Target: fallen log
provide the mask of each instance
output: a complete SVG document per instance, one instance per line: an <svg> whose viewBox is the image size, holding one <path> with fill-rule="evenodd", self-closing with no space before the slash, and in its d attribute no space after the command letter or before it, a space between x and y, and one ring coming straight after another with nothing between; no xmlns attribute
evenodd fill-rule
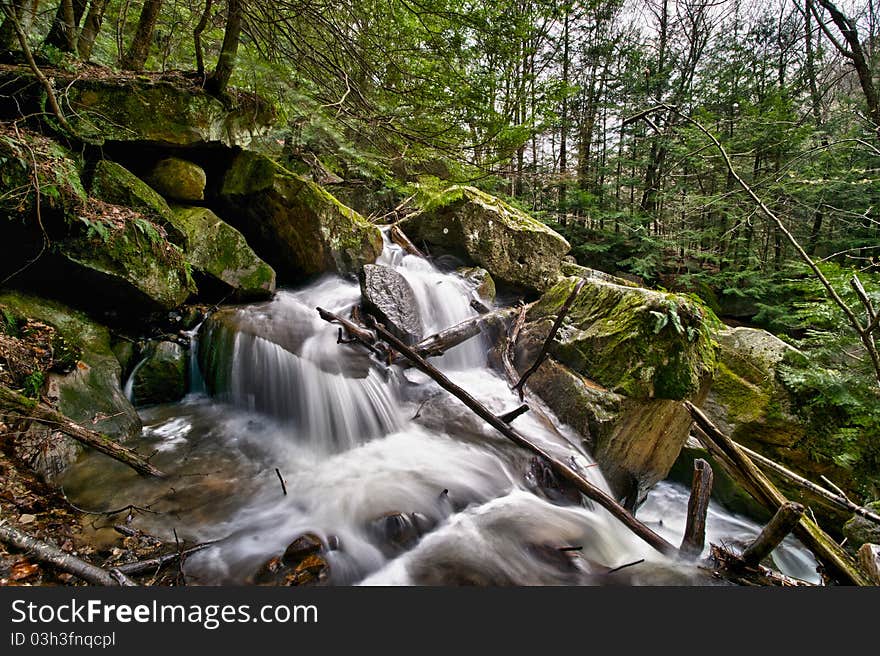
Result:
<svg viewBox="0 0 880 656"><path fill-rule="evenodd" d="M778 587L813 587L813 584L786 576L780 573L760 565L749 565L744 562L741 557L729 549L713 544L710 553L709 564L716 575L738 585L745 586Z"/></svg>
<svg viewBox="0 0 880 656"><path fill-rule="evenodd" d="M480 334L485 330L493 326L502 324L511 319L516 309L506 308L475 316L444 330L427 337L410 348L421 357L426 358L442 356L448 350ZM394 364L399 364L407 360L398 353L392 360Z"/></svg>
<svg viewBox="0 0 880 656"><path fill-rule="evenodd" d="M63 571L94 585L109 586L127 585L131 583L124 575L115 578L112 573L65 552L54 546L7 525L0 525L0 541L16 548L27 551L33 558L41 562L49 564ZM124 580L128 583L120 583Z"/></svg>
<svg viewBox="0 0 880 656"><path fill-rule="evenodd" d="M551 344L575 300L583 287L586 283L586 279L580 279L577 283L560 310L542 347L535 361L514 386L513 389L518 392L521 400L523 399L523 387L528 379L540 366L548 355Z"/></svg>
<svg viewBox="0 0 880 656"><path fill-rule="evenodd" d="M595 486L572 468L529 440L499 418L463 389L453 383L445 375L430 364L376 321L372 320L370 325L381 339L407 358L414 367L429 376L443 388L461 401L476 414L517 445L528 450L542 458L549 464L555 473L569 482L585 496L601 506L651 546L662 553L669 555L678 554L678 549L638 520L621 506L610 496Z"/></svg>
<svg viewBox="0 0 880 656"><path fill-rule="evenodd" d="M518 378L518 374L514 364L515 360L515 347L520 333L525 322L528 306L521 306L516 320L512 325L501 348L501 358L503 367L511 389L515 385Z"/></svg>
<svg viewBox="0 0 880 656"><path fill-rule="evenodd" d="M113 568L125 575L136 575L151 570L157 570L162 567L179 559L212 546L215 542L205 542L180 551L171 552L160 556L118 566Z"/></svg>
<svg viewBox="0 0 880 656"><path fill-rule="evenodd" d="M859 561L861 565L876 586L880 586L880 546L869 543L865 543L860 548L858 552Z"/></svg>
<svg viewBox="0 0 880 656"><path fill-rule="evenodd" d="M760 465L764 466L791 482L796 484L824 499L841 509L851 512L880 525L880 515L866 508L855 503L843 495L828 490L791 471L780 464L736 442L737 447Z"/></svg>
<svg viewBox="0 0 880 656"><path fill-rule="evenodd" d="M680 549L683 555L695 558L700 556L705 546L706 521L710 496L714 480L714 473L708 462L703 459L695 459L694 464L694 471L692 481L691 492L688 504L686 527Z"/></svg>
<svg viewBox="0 0 880 656"><path fill-rule="evenodd" d="M744 549L741 556L743 561L748 565L756 566L775 549L799 522L804 513L805 509L803 505L793 502L787 502L781 506L773 517L751 544Z"/></svg>
<svg viewBox="0 0 880 656"><path fill-rule="evenodd" d="M417 248L402 230L394 223L389 230L389 236L392 242L396 244L409 254L422 258L427 258L421 250Z"/></svg>
<svg viewBox="0 0 880 656"><path fill-rule="evenodd" d="M354 341L358 342L367 348L382 361L387 361L388 353L376 347L376 338L371 332L352 322L334 313L319 307L316 309L321 317L325 321L338 323L345 328ZM336 342L343 344L348 342L340 337Z"/></svg>
<svg viewBox="0 0 880 656"><path fill-rule="evenodd" d="M724 465L725 471L762 505L774 513L788 500L733 441L723 433L692 403L685 401L685 405L700 430L695 433L710 452ZM828 574L844 583L862 586L870 584L853 559L814 521L804 514L794 530L796 537L810 550L823 566Z"/></svg>
<svg viewBox="0 0 880 656"><path fill-rule="evenodd" d="M4 386L0 386L0 408L19 414L24 418L33 420L53 427L77 441L102 453L130 467L142 475L164 478L165 474L134 451L119 444L104 434L82 427L63 414L42 403L30 399Z"/></svg>

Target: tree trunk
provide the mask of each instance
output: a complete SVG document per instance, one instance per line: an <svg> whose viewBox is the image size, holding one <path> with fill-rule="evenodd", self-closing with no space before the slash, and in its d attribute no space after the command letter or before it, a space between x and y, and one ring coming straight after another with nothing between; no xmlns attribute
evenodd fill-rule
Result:
<svg viewBox="0 0 880 656"><path fill-rule="evenodd" d="M137 29L129 48L121 63L122 69L133 71L141 71L145 66L149 53L153 35L159 16L163 0L146 0L141 12Z"/></svg>
<svg viewBox="0 0 880 656"><path fill-rule="evenodd" d="M208 23L213 4L213 0L206 0L204 9L199 22L193 32L196 61L198 75L204 78L205 74L204 58L201 40L201 36Z"/></svg>
<svg viewBox="0 0 880 656"><path fill-rule="evenodd" d="M212 93L219 96L225 94L233 72L239 44L243 14L243 0L228 0L226 28L220 55L215 69L208 81L206 87Z"/></svg>
<svg viewBox="0 0 880 656"><path fill-rule="evenodd" d="M92 0L91 5L85 19L79 39L78 44L78 50L80 58L84 61L88 61L90 59L96 38L100 32L108 0Z"/></svg>
<svg viewBox="0 0 880 656"><path fill-rule="evenodd" d="M57 10L55 18L44 43L64 51L73 53L77 51L77 35L79 23L86 9L87 0L62 0Z"/></svg>

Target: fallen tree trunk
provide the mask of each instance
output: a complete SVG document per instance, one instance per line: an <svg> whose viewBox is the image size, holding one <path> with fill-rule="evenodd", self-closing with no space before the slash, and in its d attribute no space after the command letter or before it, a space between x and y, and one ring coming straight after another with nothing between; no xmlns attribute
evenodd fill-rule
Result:
<svg viewBox="0 0 880 656"><path fill-rule="evenodd" d="M0 525L0 541L19 549L27 551L32 557L41 562L49 564L94 585L109 586L116 586L130 583L123 573L121 580L114 577L112 573L65 552L54 546L7 525Z"/></svg>
<svg viewBox="0 0 880 656"><path fill-rule="evenodd" d="M694 464L694 470L688 508L686 526L680 550L684 555L696 558L700 556L705 545L706 520L711 492L714 480L714 473L708 462L703 459L695 459Z"/></svg>
<svg viewBox="0 0 880 656"><path fill-rule="evenodd" d="M515 386L518 378L517 371L515 365L515 351L516 343L525 321L528 309L528 305L521 306L516 320L512 325L510 330L501 346L501 359L505 374L511 387Z"/></svg>
<svg viewBox="0 0 880 656"><path fill-rule="evenodd" d="M777 512L752 543L748 545L741 555L743 561L748 565L756 566L775 549L795 527L799 522L804 513L805 509L800 503L788 502L781 506Z"/></svg>
<svg viewBox="0 0 880 656"><path fill-rule="evenodd" d="M25 418L49 425L79 442L100 452L130 467L142 475L164 478L164 474L134 451L119 444L103 434L80 426L63 414L42 403L37 402L0 385L0 408L17 413Z"/></svg>
<svg viewBox="0 0 880 656"><path fill-rule="evenodd" d="M697 434L700 440L725 468L726 472L760 503L773 513L789 501L733 441L718 429L703 413L690 402L684 401L685 405L700 430ZM850 556L810 518L804 515L795 529L794 533L822 564L828 574L844 583L862 586L871 584L864 575Z"/></svg>
<svg viewBox="0 0 880 656"><path fill-rule="evenodd" d="M430 336L424 339L411 347L413 352L424 358L436 357L441 356L450 349L478 335L489 328L503 324L512 318L517 310L513 308L505 308L476 316ZM399 352L393 359L394 364L399 364L406 359Z"/></svg>
<svg viewBox="0 0 880 656"><path fill-rule="evenodd" d="M390 227L389 236L392 242L396 244L409 254L422 258L427 258L421 250L417 248L402 230L395 224Z"/></svg>
<svg viewBox="0 0 880 656"><path fill-rule="evenodd" d="M441 372L427 362L412 349L399 340L380 324L373 320L372 327L380 338L406 357L414 367L429 376L443 388L461 401L476 414L517 445L528 450L542 458L549 464L555 473L565 479L584 495L604 508L642 539L655 549L667 555L677 555L678 549L638 520L621 506L610 496L595 486L572 468L526 438L490 411L467 392L453 383Z"/></svg>
<svg viewBox="0 0 880 656"><path fill-rule="evenodd" d="M772 470L779 475L830 502L839 508L853 513L880 525L880 515L868 509L853 502L846 497L828 490L791 471L778 463L736 442L737 447L758 463Z"/></svg>

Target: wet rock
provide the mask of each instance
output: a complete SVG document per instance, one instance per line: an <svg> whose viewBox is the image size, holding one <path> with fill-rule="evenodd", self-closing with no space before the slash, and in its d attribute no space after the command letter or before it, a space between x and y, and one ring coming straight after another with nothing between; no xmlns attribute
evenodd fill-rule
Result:
<svg viewBox="0 0 880 656"><path fill-rule="evenodd" d="M313 533L306 533L296 539L288 545L282 557L283 562L289 565L298 563L308 556L320 552L323 548L323 544L319 536Z"/></svg>
<svg viewBox="0 0 880 656"><path fill-rule="evenodd" d="M459 267L456 272L476 287L475 291L478 295L482 299L494 302L496 295L496 289L494 281L488 271L480 267Z"/></svg>
<svg viewBox="0 0 880 656"><path fill-rule="evenodd" d="M188 202L204 200L204 192L207 180L205 171L195 163L175 157L170 157L161 160L156 164L148 176L147 181L154 189L167 198L178 201Z"/></svg>
<svg viewBox="0 0 880 656"><path fill-rule="evenodd" d="M544 291L552 286L559 274L561 261L571 247L566 240L542 223L504 202L473 187L453 186L425 203L419 211L400 222L401 229L416 243L425 242L435 251L445 251L464 258L486 269L497 282L529 291Z"/></svg>
<svg viewBox="0 0 880 656"><path fill-rule="evenodd" d="M324 546L319 536L313 533L306 533L292 541L285 551L283 555L274 557L265 562L254 575L254 583L258 585L295 586L323 583L330 577L330 566L323 554Z"/></svg>
<svg viewBox="0 0 880 656"><path fill-rule="evenodd" d="M571 504L580 504L581 498L579 491L566 481L558 477L546 461L537 457L532 457L529 462L529 467L526 473L526 485L532 490L554 503Z"/></svg>
<svg viewBox="0 0 880 656"><path fill-rule="evenodd" d="M847 545L852 551L856 551L864 544L869 543L880 544L880 525L857 515L853 515L843 526L843 534L848 540ZM880 501L875 501L864 506L876 514L880 514Z"/></svg>
<svg viewBox="0 0 880 656"><path fill-rule="evenodd" d="M422 325L417 301L412 288L404 277L394 269L381 265L364 265L361 287L366 307L372 313L396 336L409 345L418 342L422 337Z"/></svg>
<svg viewBox="0 0 880 656"><path fill-rule="evenodd" d="M357 274L365 263L373 263L383 249L382 235L378 228L356 212L345 206L325 190L313 182L288 171L268 158L253 152L243 151L236 156L223 178L220 193L224 214L244 235L248 241L284 280L299 280L303 277L328 272L344 274Z"/></svg>
<svg viewBox="0 0 880 656"><path fill-rule="evenodd" d="M148 348L145 361L136 368L133 374L132 401L138 407L178 401L185 396L187 387L186 375L188 366L187 353L179 344L168 341L152 343Z"/></svg>
<svg viewBox="0 0 880 656"><path fill-rule="evenodd" d="M122 441L140 431L141 423L137 413L121 389L121 367L112 349L109 331L84 314L56 302L14 291L0 292L0 309L20 325L28 321L37 321L52 327L58 334L51 347L60 366L45 371L44 396L61 412L76 422ZM19 454L44 476L50 477L59 473L74 460L80 449L77 443L55 431L47 430L42 426L33 425L19 441Z"/></svg>
<svg viewBox="0 0 880 656"><path fill-rule="evenodd" d="M389 554L395 554L413 547L422 536L433 528L434 522L426 516L417 512L410 513L390 512L374 520L369 525L370 531L380 543L380 547Z"/></svg>
<svg viewBox="0 0 880 656"><path fill-rule="evenodd" d="M231 297L239 301L269 299L275 290L275 271L255 254L240 232L220 219L217 215L207 208L176 206L173 211L173 222L182 233L186 235L187 245L185 249L186 256L198 275L210 280L224 297Z"/></svg>

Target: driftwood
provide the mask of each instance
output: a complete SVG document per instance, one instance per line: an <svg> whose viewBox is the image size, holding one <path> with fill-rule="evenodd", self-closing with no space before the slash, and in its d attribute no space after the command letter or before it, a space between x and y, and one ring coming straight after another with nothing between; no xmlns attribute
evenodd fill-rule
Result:
<svg viewBox="0 0 880 656"><path fill-rule="evenodd" d="M467 392L453 383L441 372L431 365L377 322L372 321L372 326L379 337L407 358L414 367L429 376L443 388L461 401L476 414L517 445L534 453L546 461L556 474L567 481L588 498L600 505L656 550L668 555L678 554L678 549L638 520L621 506L610 496L595 486L575 470L526 438L490 411Z"/></svg>
<svg viewBox="0 0 880 656"><path fill-rule="evenodd" d="M376 347L376 338L371 332L352 322L336 314L322 308L318 307L317 310L322 319L329 322L335 322L343 326L353 340L360 343L382 360L387 360L388 353ZM349 343L340 336L337 343Z"/></svg>
<svg viewBox="0 0 880 656"><path fill-rule="evenodd" d="M98 451L128 466L143 475L163 478L164 474L134 451L119 444L103 434L80 426L63 414L42 403L34 401L3 386L0 386L0 408L17 413L24 417L53 427L81 443Z"/></svg>
<svg viewBox="0 0 880 656"><path fill-rule="evenodd" d="M135 575L152 570L156 570L168 564L176 561L187 556L212 546L215 542L205 542L183 550L176 550L167 554L144 560L118 566L114 569L125 575Z"/></svg>
<svg viewBox="0 0 880 656"><path fill-rule="evenodd" d="M791 482L828 501L839 508L853 513L880 525L880 515L866 508L855 503L842 494L830 491L793 472L776 462L736 442L737 447L760 465L764 466Z"/></svg>
<svg viewBox="0 0 880 656"><path fill-rule="evenodd" d="M501 325L514 316L515 309L506 308L473 317L427 337L410 348L421 357L426 358L442 356L448 350L480 334L484 330L496 325ZM405 358L398 354L391 360L396 364L407 362ZM322 314L322 318L327 318Z"/></svg>
<svg viewBox="0 0 880 656"><path fill-rule="evenodd" d="M540 366L548 355L550 347L556 335L571 307L583 287L586 283L586 279L580 279L564 303L557 316L537 358L530 368L526 371L512 389L518 392L521 400L523 399L523 387L528 379Z"/></svg>
<svg viewBox="0 0 880 656"><path fill-rule="evenodd" d="M685 405L698 427L697 436L728 474L735 480L761 504L774 513L788 500L733 441L723 433L697 408L686 400ZM799 540L808 548L823 565L827 573L844 583L855 585L871 585L868 580L851 557L805 513L794 531Z"/></svg>
<svg viewBox="0 0 880 656"><path fill-rule="evenodd" d="M788 502L781 506L770 521L762 530L755 540L744 549L741 556L743 561L748 565L756 566L774 550L795 527L799 522L804 513L805 509L803 505L793 502Z"/></svg>
<svg viewBox="0 0 880 656"><path fill-rule="evenodd" d="M714 473L708 462L703 459L695 459L694 464L694 471L692 480L691 493L688 504L686 527L680 550L684 555L692 557L699 557L705 545L706 520L711 492L714 480Z"/></svg>
<svg viewBox="0 0 880 656"><path fill-rule="evenodd" d="M511 326L510 330L501 348L501 355L502 365L510 386L512 387L516 384L518 377L517 371L515 367L515 346L525 321L528 309L528 306L524 305L520 307L519 312L515 321Z"/></svg>
<svg viewBox="0 0 880 656"><path fill-rule="evenodd" d="M781 587L812 587L813 584L786 576L780 573L760 565L747 565L740 556L733 551L724 547L712 544L711 549L709 563L714 573L724 579L741 586Z"/></svg>
<svg viewBox="0 0 880 656"><path fill-rule="evenodd" d="M63 571L71 574L91 584L105 586L134 585L123 573L108 571L89 563L54 546L7 525L0 525L0 541L19 549L27 551L32 557L41 562L49 564Z"/></svg>
<svg viewBox="0 0 880 656"><path fill-rule="evenodd" d="M406 235L395 223L389 230L389 236L392 242L396 244L409 254L422 258L426 257L424 253L414 245L410 239Z"/></svg>

